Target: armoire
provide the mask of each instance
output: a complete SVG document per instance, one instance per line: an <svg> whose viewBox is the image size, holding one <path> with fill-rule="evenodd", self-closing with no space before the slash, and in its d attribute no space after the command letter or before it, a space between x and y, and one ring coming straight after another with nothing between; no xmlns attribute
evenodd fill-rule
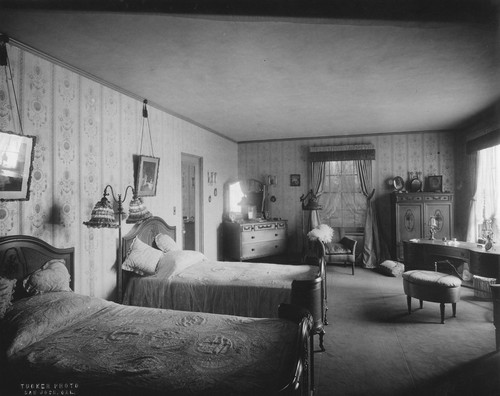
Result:
<svg viewBox="0 0 500 396"><path fill-rule="evenodd" d="M403 241L414 239L430 239L431 235L430 231L429 222L430 218L434 217L436 221L435 238L440 239L446 238L448 240L453 238L453 193L423 192L408 193L404 192L392 192L391 197L391 255L394 259L402 262L404 260L403 247Z"/></svg>

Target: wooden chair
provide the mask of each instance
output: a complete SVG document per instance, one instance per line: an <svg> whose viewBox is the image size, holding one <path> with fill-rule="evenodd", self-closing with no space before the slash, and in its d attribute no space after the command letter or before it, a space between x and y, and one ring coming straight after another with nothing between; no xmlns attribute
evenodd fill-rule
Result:
<svg viewBox="0 0 500 396"><path fill-rule="evenodd" d="M357 241L346 236L343 227L333 227L334 233L332 241L324 245L325 253L325 259L327 264L338 264L351 265L353 276L355 273L356 249Z"/></svg>

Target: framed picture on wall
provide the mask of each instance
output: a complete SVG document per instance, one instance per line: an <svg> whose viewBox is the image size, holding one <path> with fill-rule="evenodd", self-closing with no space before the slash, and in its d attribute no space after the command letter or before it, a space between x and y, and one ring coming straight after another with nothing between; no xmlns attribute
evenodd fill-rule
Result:
<svg viewBox="0 0 500 396"><path fill-rule="evenodd" d="M159 163L160 159L156 157L147 156L139 155L136 160L137 162L136 166L135 183L136 194L138 197L149 196L155 196L156 194L157 185L159 168Z"/></svg>
<svg viewBox="0 0 500 396"><path fill-rule="evenodd" d="M290 177L290 186L291 186L295 187L300 186L300 174L291 174Z"/></svg>
<svg viewBox="0 0 500 396"><path fill-rule="evenodd" d="M34 150L36 137L32 136L19 135L13 132L5 131L7 132L0 132L0 201L29 200L31 176L33 166Z"/></svg>
<svg viewBox="0 0 500 396"><path fill-rule="evenodd" d="M428 176L427 178L427 182L428 186L427 187L427 191L432 192L442 192L442 176L440 175L438 176Z"/></svg>

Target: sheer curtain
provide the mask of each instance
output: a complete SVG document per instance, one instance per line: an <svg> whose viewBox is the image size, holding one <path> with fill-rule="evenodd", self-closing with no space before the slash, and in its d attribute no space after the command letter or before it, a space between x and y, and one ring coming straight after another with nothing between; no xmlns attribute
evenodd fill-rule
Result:
<svg viewBox="0 0 500 396"><path fill-rule="evenodd" d="M480 235L478 235L478 229L485 219L492 222L493 239L497 240L500 230L498 216L500 212L500 144L477 152L478 161L477 161L476 184L476 189L474 199L475 205L472 205L469 220L469 224L467 236L467 240L475 242Z"/></svg>

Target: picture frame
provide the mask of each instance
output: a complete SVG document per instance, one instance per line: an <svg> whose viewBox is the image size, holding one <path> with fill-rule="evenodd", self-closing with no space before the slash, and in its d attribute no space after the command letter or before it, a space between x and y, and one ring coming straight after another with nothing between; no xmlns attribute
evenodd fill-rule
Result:
<svg viewBox="0 0 500 396"><path fill-rule="evenodd" d="M442 192L442 175L434 175L432 176L428 176L427 179L427 191L432 192Z"/></svg>
<svg viewBox="0 0 500 396"><path fill-rule="evenodd" d="M290 186L295 187L301 186L300 185L300 174L291 174L290 177Z"/></svg>
<svg viewBox="0 0 500 396"><path fill-rule="evenodd" d="M34 152L37 137L33 136L22 135L9 131L0 131L0 201L25 201L29 200L31 179L33 170Z"/></svg>
<svg viewBox="0 0 500 396"><path fill-rule="evenodd" d="M160 158L150 156L138 155L136 158L135 189L136 194L138 197L151 196L156 196L159 167Z"/></svg>

